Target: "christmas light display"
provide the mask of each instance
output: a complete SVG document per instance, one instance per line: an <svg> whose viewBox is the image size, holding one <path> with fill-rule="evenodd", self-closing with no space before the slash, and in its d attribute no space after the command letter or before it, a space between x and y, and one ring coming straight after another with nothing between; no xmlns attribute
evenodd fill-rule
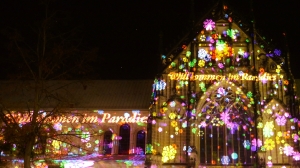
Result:
<svg viewBox="0 0 300 168"><path fill-rule="evenodd" d="M164 162L168 162L166 161L171 160L175 158L175 155L177 152L174 146L175 145L169 145L171 146L166 146L163 148L162 157L162 161Z"/></svg>
<svg viewBox="0 0 300 168"><path fill-rule="evenodd" d="M215 22L214 22L210 19L206 19L204 23L204 28L207 30L213 30L215 27Z"/></svg>
<svg viewBox="0 0 300 168"><path fill-rule="evenodd" d="M284 53L276 48L271 48L266 44L254 41L253 37L245 35L244 24L236 24L230 14L225 14L226 21L222 20L204 19L202 28L197 33L197 38L193 38L190 43L186 43L172 54L172 60L158 79L155 79L154 84L159 84L161 80L169 87L154 89L152 95L153 101L150 115L155 122L148 126L157 129L161 129L161 123L167 124L163 131L152 133L152 144L156 143L163 144L163 146L152 145L158 157L163 152L162 162L175 163L181 163L183 158L187 165L191 162L185 146L192 144L198 152L197 156L192 158L196 165L202 166L221 165L229 165L236 166L262 164L266 166L282 165L287 164L289 159L299 160L299 121L295 116L299 113L297 107L287 107L290 100L298 103L298 98L294 94L291 75L284 63L282 57ZM174 153L173 160L168 158L167 151L174 142L183 151ZM261 158L271 158L265 162L259 163ZM153 163L159 162L153 156ZM170 58L166 54L166 59Z"/></svg>

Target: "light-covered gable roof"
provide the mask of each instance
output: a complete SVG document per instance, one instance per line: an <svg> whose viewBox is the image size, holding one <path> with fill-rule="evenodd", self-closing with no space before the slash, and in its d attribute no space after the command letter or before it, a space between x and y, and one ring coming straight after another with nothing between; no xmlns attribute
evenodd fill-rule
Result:
<svg viewBox="0 0 300 168"><path fill-rule="evenodd" d="M217 35L222 35L223 31L232 30L237 30L239 33L239 38L231 44L233 48L234 47L239 47L243 42L245 46L247 42L250 45L254 44L255 57L261 57L261 55L265 56L269 58L277 65L283 64L284 60L283 60L286 55L283 51L277 49L273 46L271 42L267 41L265 37L260 34L256 29L254 30L252 22L253 18L243 18L242 15L235 11L227 3L223 3L220 0L217 4L210 9L209 8L207 13L200 18L194 25L178 42L172 49L165 53L162 53L162 61L165 66L161 69L168 72L169 67L174 63L179 66L178 59L180 56L185 55L186 50L191 50L191 43L201 44L200 36L204 30L204 35L208 35L205 29L204 24L206 21L210 20L215 23L215 27L211 30L209 32L215 31ZM253 40L253 31L255 35L254 42ZM279 50L280 54L277 54ZM283 69L287 69L284 66ZM255 59L260 59L258 58L252 58ZM237 52L238 50L234 51Z"/></svg>

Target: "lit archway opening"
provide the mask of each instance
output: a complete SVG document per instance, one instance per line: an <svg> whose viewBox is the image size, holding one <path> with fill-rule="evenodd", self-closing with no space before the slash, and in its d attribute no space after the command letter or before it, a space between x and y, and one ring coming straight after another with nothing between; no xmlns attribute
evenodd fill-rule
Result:
<svg viewBox="0 0 300 168"><path fill-rule="evenodd" d="M136 153L139 154L144 154L145 152L145 131L141 130L139 132L138 130L136 141L136 148L137 146Z"/></svg>
<svg viewBox="0 0 300 168"><path fill-rule="evenodd" d="M129 150L130 138L130 126L127 124L123 124L120 128L120 134L119 134L121 138L119 141L119 154L121 155L125 155L129 154Z"/></svg>
<svg viewBox="0 0 300 168"><path fill-rule="evenodd" d="M112 150L112 132L110 131L106 131L104 134L103 142L103 146L104 154L111 154Z"/></svg>
<svg viewBox="0 0 300 168"><path fill-rule="evenodd" d="M236 86L232 83L217 83L206 92L205 97L201 98L200 106L198 106L197 121L199 130L196 133L196 126L194 129L194 133L198 135L200 139L199 144L198 144L200 164L206 165L234 165L238 164L245 165L253 165L254 161L253 159L256 149L252 144L255 129L253 119L253 110L252 108L253 100L251 92L244 94L241 88Z"/></svg>

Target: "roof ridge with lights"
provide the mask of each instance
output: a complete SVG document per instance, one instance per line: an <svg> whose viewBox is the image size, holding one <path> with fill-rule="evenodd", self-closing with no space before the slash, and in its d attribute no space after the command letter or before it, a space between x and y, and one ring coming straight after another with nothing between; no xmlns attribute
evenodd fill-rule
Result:
<svg viewBox="0 0 300 168"><path fill-rule="evenodd" d="M242 15L235 11L229 3L220 0L210 9L209 9L207 13L201 17L191 29L175 44L173 48L166 53L161 53L161 58L164 65L162 68L162 71L166 69L171 63L177 57L179 53L183 51L182 45L188 45L191 41L195 40L195 38L203 29L203 25L204 21L208 18L212 20L227 20L228 22L232 22L236 24L247 36L253 38L253 32L255 32L255 37L253 43L258 46L266 52L266 56L270 57L274 61L282 66L283 66L286 58L285 58L287 54L282 52L281 50L276 49L272 43L267 41L265 37L260 34L256 28L255 30L254 22L254 18L246 19ZM282 67L287 70L288 70L288 67ZM278 56L283 56L284 54L284 58ZM250 11L250 6L249 9Z"/></svg>

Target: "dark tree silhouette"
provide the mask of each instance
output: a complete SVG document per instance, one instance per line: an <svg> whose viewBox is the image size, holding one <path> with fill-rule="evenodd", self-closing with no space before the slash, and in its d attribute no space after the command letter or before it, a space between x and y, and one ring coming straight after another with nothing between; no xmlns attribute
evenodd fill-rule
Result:
<svg viewBox="0 0 300 168"><path fill-rule="evenodd" d="M3 36L6 37L4 56L4 61L2 61L2 73L8 81L4 82L1 87L6 89L0 94L0 118L2 123L3 137L9 144L15 144L19 155L24 158L24 167L29 168L31 159L33 156L33 145L46 143L46 139L54 135L55 131L51 123L43 122L50 117L54 117L66 112L66 108L70 107L70 100L71 96L67 86L75 82L80 82L82 87L76 89L84 89L86 86L83 81L90 78L89 74L93 74L91 63L96 57L97 49L88 47L85 43L81 29L72 18L72 12L65 10L60 10L59 6L64 5L59 1L46 0L46 1L35 2L34 6L25 12L29 12L28 16L22 20L18 20L16 24L8 26L1 30ZM54 82L48 82L55 80L66 80L74 79L59 85ZM28 122L24 123L19 123L21 117L28 117Z"/></svg>

